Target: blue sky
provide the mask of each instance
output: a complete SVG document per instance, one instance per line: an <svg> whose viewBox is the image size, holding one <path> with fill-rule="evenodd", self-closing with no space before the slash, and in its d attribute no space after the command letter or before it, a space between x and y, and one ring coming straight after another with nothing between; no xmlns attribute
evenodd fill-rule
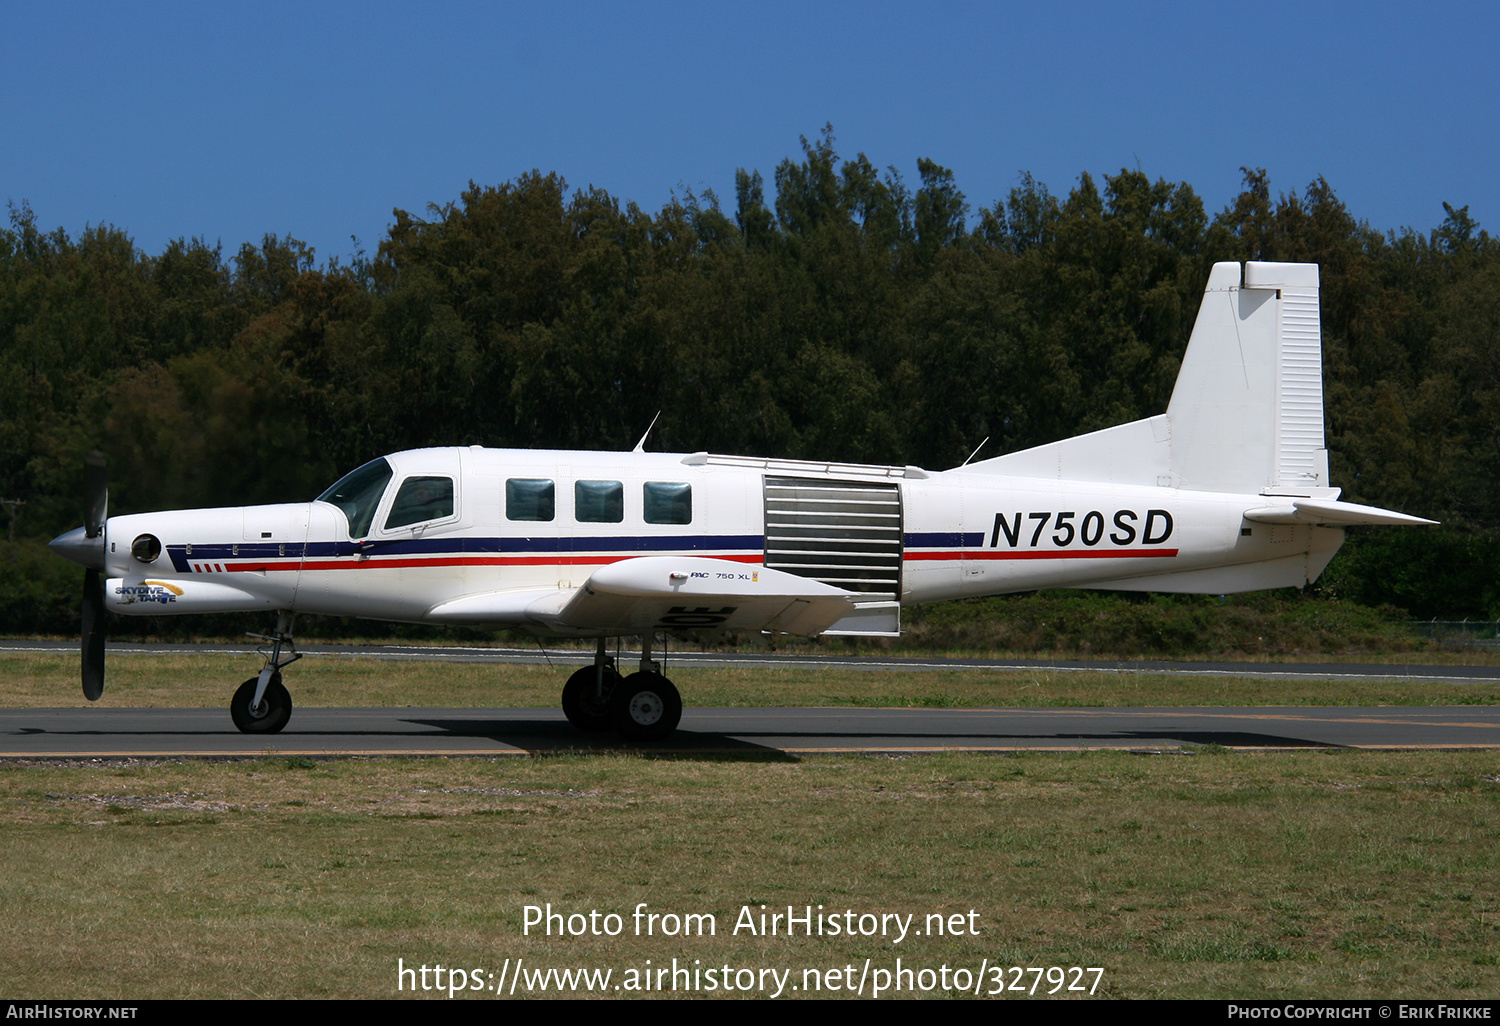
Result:
<svg viewBox="0 0 1500 1026"><path fill-rule="evenodd" d="M1500 163L1500 4L1329 3L653 3L38 3L10 0L0 8L0 199L31 205L41 226L76 233L87 224L115 223L153 254L175 237L202 237L231 251L272 231L314 244L320 259L352 252L351 235L373 252L397 207L417 212L456 199L468 182L499 184L534 168L561 173L573 187L595 185L653 212L684 188L715 191L731 209L735 168L759 169L770 182L776 164L831 122L840 154L895 167L911 182L920 156L952 168L974 211L1004 197L1024 170L1064 195L1084 170L1099 176L1127 167L1194 186L1212 214L1233 199L1243 165L1267 167L1274 191L1298 191L1322 174L1355 216L1379 229L1436 227L1446 200L1500 231L1495 175Z"/></svg>

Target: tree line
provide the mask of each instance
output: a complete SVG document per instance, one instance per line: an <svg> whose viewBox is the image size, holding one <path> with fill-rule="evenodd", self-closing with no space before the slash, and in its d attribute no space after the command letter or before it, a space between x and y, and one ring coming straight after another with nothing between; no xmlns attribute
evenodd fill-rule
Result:
<svg viewBox="0 0 1500 1026"><path fill-rule="evenodd" d="M56 586L75 570L44 554L45 539L80 522L83 455L98 447L110 458L111 512L309 499L347 469L386 452L432 444L629 449L660 410L650 447L952 467L986 438L989 456L1164 411L1211 264L1220 260L1314 261L1321 265L1326 411L1333 477L1348 499L1443 519L1439 531L1358 531L1320 585L1325 596L1405 607L1417 616L1500 616L1500 302L1500 246L1461 208L1446 203L1437 229L1380 231L1355 218L1321 177L1300 191L1274 192L1265 170L1246 169L1241 191L1213 215L1189 184L1153 181L1137 170L1080 179L1064 197L1025 174L1007 196L974 211L950 170L921 158L914 179L838 153L828 129L776 166L772 180L741 169L732 202L686 192L651 214L600 189L571 190L558 175L535 171L499 185L471 185L455 200L415 214L399 209L375 253L321 262L302 241L270 235L227 256L222 246L185 238L148 255L119 227L45 231L27 206L13 206L0 238L0 485L5 545L0 630L68 630L76 588Z"/></svg>

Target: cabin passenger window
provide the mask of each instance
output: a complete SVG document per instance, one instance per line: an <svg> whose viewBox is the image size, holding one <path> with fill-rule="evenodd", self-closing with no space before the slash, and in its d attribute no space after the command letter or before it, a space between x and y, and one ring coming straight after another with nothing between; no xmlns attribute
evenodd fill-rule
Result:
<svg viewBox="0 0 1500 1026"><path fill-rule="evenodd" d="M512 521L554 521L555 501L555 485L551 479L508 479L506 483L506 517Z"/></svg>
<svg viewBox="0 0 1500 1026"><path fill-rule="evenodd" d="M647 523L658 524L690 524L692 519L692 504L691 485L687 483L663 482L646 482L644 486L644 518Z"/></svg>
<svg viewBox="0 0 1500 1026"><path fill-rule="evenodd" d="M617 481L590 481L580 480L575 483L575 520L585 523L619 523L623 521L623 484Z"/></svg>
<svg viewBox="0 0 1500 1026"><path fill-rule="evenodd" d="M402 482L385 524L387 530L452 516L454 509L453 479L446 477L409 477Z"/></svg>

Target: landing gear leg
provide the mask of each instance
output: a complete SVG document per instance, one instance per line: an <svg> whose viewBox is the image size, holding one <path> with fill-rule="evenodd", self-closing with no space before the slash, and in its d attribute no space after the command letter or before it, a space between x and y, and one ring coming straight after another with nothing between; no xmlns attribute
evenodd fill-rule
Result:
<svg viewBox="0 0 1500 1026"><path fill-rule="evenodd" d="M609 730L614 724L610 703L613 692L622 679L614 666L613 658L606 654L606 639L602 638L598 640L594 664L579 670L570 677L563 690L562 707L570 723L582 731L597 732Z"/></svg>
<svg viewBox="0 0 1500 1026"><path fill-rule="evenodd" d="M276 733L284 728L291 715L292 705L289 693L282 683L280 669L301 658L301 654L296 651L291 632L295 614L278 610L277 626L273 635L249 634L272 643L265 665L257 676L246 680L236 691L230 706L231 716L237 728L244 733ZM291 653L283 658L283 647Z"/></svg>
<svg viewBox="0 0 1500 1026"><path fill-rule="evenodd" d="M614 727L629 741L658 741L670 735L680 721L682 710L681 698L676 688L660 671L660 664L651 658L652 635L643 635L643 647L639 671L625 678L614 691L610 703Z"/></svg>

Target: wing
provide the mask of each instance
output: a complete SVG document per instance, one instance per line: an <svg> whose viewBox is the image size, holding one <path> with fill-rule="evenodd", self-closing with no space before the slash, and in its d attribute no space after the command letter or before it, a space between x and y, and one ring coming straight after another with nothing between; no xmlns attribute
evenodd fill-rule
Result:
<svg viewBox="0 0 1500 1026"><path fill-rule="evenodd" d="M623 560L596 570L580 588L487 593L444 602L430 609L426 619L434 622L532 626L552 633L576 635L698 629L752 630L815 636L854 612L856 595L823 583L765 567L706 557L652 556Z"/></svg>

